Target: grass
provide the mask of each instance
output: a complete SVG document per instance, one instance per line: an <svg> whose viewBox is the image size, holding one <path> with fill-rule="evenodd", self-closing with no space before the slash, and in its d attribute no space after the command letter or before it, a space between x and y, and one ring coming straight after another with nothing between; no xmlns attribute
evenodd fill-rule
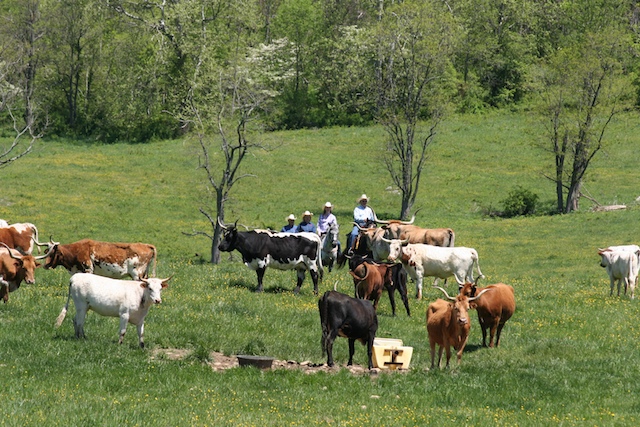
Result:
<svg viewBox="0 0 640 427"><path fill-rule="evenodd" d="M415 349L409 373L354 376L346 370L332 374L277 370L234 369L215 373L205 362L211 350L230 355L256 351L282 359L323 363L316 300L308 277L299 296L293 296L294 273L267 270L264 294L254 294L256 275L241 264L237 252L216 267L207 263L211 242L181 233L207 229L208 221L197 211L208 199L191 141L159 141L143 145L86 145L65 141L44 141L34 153L0 172L0 219L35 222L42 236L66 243L87 237L110 241L142 241L156 245L159 252L158 276L175 274L160 306L151 308L145 327L146 350L138 350L135 329L130 326L123 345L117 346L118 321L88 314L85 341L73 338L72 310L59 330L52 326L66 299L68 272L37 270L35 286L23 285L0 309L0 371L2 377L0 425L17 426L46 425L197 425L234 426L383 425L387 426L436 425L636 425L640 421L639 305L627 297L608 297L608 278L598 262L596 247L638 242L638 193L637 116L623 116L611 129L608 147L595 159L585 185L602 204L625 203L628 210L605 213L588 212L589 203L582 200L582 211L571 215L500 219L483 217L483 208L497 205L518 184L538 194L543 202L553 206L554 186L542 176L553 160L533 146L540 138L538 122L524 114L497 114L455 117L442 125L421 184L418 225L455 228L457 245L477 248L486 283L505 282L515 287L518 309L505 328L500 349L483 349L477 319L473 318L471 336L459 368L429 372L430 357L424 322L425 306L439 294L427 288L424 301L410 300L413 317L407 318L401 306L395 319L385 295L379 305L379 336L399 338ZM382 129L371 127L284 132L265 135L264 142L280 148L248 157L245 171L258 176L240 181L227 208L227 219L255 227L281 228L286 215L308 209L318 214L325 201L331 201L345 234L357 196L366 192L379 217L394 218L399 213L399 197L387 188L392 184L380 160ZM351 279L344 269L328 273L320 288L351 292ZM155 349L189 349L192 355L179 361L157 355ZM336 363L345 365L348 355L346 339L338 339L334 348ZM354 363L366 365L366 350L358 344Z"/></svg>

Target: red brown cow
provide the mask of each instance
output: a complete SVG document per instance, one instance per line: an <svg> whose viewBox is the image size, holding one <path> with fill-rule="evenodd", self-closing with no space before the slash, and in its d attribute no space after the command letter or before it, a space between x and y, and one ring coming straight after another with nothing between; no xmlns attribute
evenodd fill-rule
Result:
<svg viewBox="0 0 640 427"><path fill-rule="evenodd" d="M475 308L478 314L478 318L482 331L483 341L482 346L486 347L487 328L490 332L489 347L494 347L494 336L495 338L495 346L499 346L501 332L507 320L509 320L515 311L516 305L513 287L502 283L493 284L483 288L479 288L473 283L466 283L459 292L469 297L473 297L486 290L490 289L492 291L474 301L471 305L471 309Z"/></svg>
<svg viewBox="0 0 640 427"><path fill-rule="evenodd" d="M78 272L91 273L106 277L120 279L128 276L135 280L149 277L149 270L153 261L153 270L152 274L155 278L156 270L157 251L153 245L141 243L118 243L102 242L88 239L84 239L77 242L63 245L56 242L50 242L50 248L47 254L47 261L44 266L45 269L53 269L59 266L64 266L72 275Z"/></svg>
<svg viewBox="0 0 640 427"><path fill-rule="evenodd" d="M373 301L373 306L376 311L383 290L386 284L393 284L392 279L392 271L393 265L389 264L376 264L368 262L364 262L356 266L354 270L350 272L354 280L355 292L357 298Z"/></svg>
<svg viewBox="0 0 640 427"><path fill-rule="evenodd" d="M10 249L5 243L0 243L0 298L6 303L9 297L9 293L18 289L23 281L28 284L35 284L35 269L41 265L36 260L43 257L36 258L31 255L21 255L16 249Z"/></svg>
<svg viewBox="0 0 640 427"><path fill-rule="evenodd" d="M47 246L46 242L41 244L38 240L38 231L35 225L30 223L17 223L4 227L0 227L0 242L5 244L9 247L17 250L23 255L30 255L34 248L34 244L38 246Z"/></svg>
<svg viewBox="0 0 640 427"><path fill-rule="evenodd" d="M443 349L446 349L446 367L449 367L451 352L450 348L453 346L457 353L457 363L460 364L462 354L467 342L470 328L470 321L468 316L469 304L481 295L489 290L483 291L475 297L470 298L465 295L461 294L451 298L443 288L436 287L442 291L451 302L439 299L429 305L426 314L426 323L429 339L431 351L431 369L435 368L435 348L437 343L439 347L438 360L438 367L440 367Z"/></svg>

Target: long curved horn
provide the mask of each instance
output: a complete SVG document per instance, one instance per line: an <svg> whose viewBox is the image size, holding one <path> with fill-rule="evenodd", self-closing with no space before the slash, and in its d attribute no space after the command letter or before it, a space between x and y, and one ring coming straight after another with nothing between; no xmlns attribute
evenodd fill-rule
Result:
<svg viewBox="0 0 640 427"><path fill-rule="evenodd" d="M391 222L389 221L379 220L377 217L377 216L374 211L374 222L382 224L388 224Z"/></svg>
<svg viewBox="0 0 640 427"><path fill-rule="evenodd" d="M479 294L474 297L472 297L468 298L468 301L471 302L477 299L483 294L486 292L490 291L492 289L488 288L490 289L485 289L480 292Z"/></svg>
<svg viewBox="0 0 640 427"><path fill-rule="evenodd" d="M227 226L226 226L221 222L220 217L217 217L218 224L222 229L227 230Z"/></svg>
<svg viewBox="0 0 640 427"><path fill-rule="evenodd" d="M369 230L367 228L363 228L356 223L357 222L352 222L353 225L357 227L360 231L365 231Z"/></svg>
<svg viewBox="0 0 640 427"><path fill-rule="evenodd" d="M41 255L33 258L36 260L40 260L46 258L50 255L49 251L48 251L42 255Z"/></svg>
<svg viewBox="0 0 640 427"><path fill-rule="evenodd" d="M415 214L414 214L411 219L411 220L407 222L408 221L400 221L400 224L406 225L410 225L414 223L415 219Z"/></svg>
<svg viewBox="0 0 640 427"><path fill-rule="evenodd" d="M16 257L12 252L11 248L4 243L2 242L0 242L0 246L1 245L8 249L7 250L9 254L9 256L13 259L18 260L22 260L22 258L20 257Z"/></svg>
<svg viewBox="0 0 640 427"><path fill-rule="evenodd" d="M168 278L164 279L161 279L161 282L164 283L165 283L172 279L175 274L170 275Z"/></svg>
<svg viewBox="0 0 640 427"><path fill-rule="evenodd" d="M456 299L456 298L449 296L445 289L442 288L438 286L432 286L442 291L446 297L450 300L455 301Z"/></svg>

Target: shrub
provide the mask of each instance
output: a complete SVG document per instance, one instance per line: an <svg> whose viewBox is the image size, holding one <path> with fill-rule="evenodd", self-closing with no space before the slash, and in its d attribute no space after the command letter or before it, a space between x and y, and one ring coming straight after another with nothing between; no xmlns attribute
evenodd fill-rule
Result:
<svg viewBox="0 0 640 427"><path fill-rule="evenodd" d="M538 201L538 195L520 186L518 186L511 190L507 197L502 202L504 208L503 212L503 216L507 218L524 215L530 215L535 213L537 201Z"/></svg>

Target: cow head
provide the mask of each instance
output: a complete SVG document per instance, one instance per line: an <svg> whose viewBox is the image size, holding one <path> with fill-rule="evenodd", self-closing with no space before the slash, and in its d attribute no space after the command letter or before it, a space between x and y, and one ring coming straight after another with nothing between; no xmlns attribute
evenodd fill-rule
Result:
<svg viewBox="0 0 640 427"><path fill-rule="evenodd" d="M42 265L36 261L44 256L36 258L31 255L17 255L4 243L0 242L0 245L6 248L9 256L13 261L13 265L15 269L14 273L16 278L16 285L19 286L20 282L23 281L28 284L35 284L35 269Z"/></svg>
<svg viewBox="0 0 640 427"><path fill-rule="evenodd" d="M218 217L218 223L223 230L223 235L218 247L219 251L232 252L236 247L238 235L237 226L237 221L232 225L224 225Z"/></svg>
<svg viewBox="0 0 640 427"><path fill-rule="evenodd" d="M389 251L388 260L392 262L402 258L402 249L409 243L409 239L399 240L401 239L387 239L382 236L381 240L389 244Z"/></svg>
<svg viewBox="0 0 640 427"><path fill-rule="evenodd" d="M442 288L437 286L433 286L442 291L447 298L451 301L453 313L454 318L458 324L462 326L467 324L469 321L468 316L468 312L470 308L470 303L474 301L480 297L484 293L489 291L491 289L485 289L481 291L478 295L473 297L469 297L462 292L455 297L449 296L447 292Z"/></svg>
<svg viewBox="0 0 640 427"><path fill-rule="evenodd" d="M46 261L44 267L46 269L55 269L58 265L62 265L62 257L60 249L60 242L54 242L50 236L50 241L47 245L48 247L45 253Z"/></svg>
<svg viewBox="0 0 640 427"><path fill-rule="evenodd" d="M163 279L155 278L141 279L141 287L145 289L145 293L144 298L148 298L151 302L155 304L159 304L162 302L161 297L161 290L168 286L168 282L173 276L168 277L170 278Z"/></svg>

